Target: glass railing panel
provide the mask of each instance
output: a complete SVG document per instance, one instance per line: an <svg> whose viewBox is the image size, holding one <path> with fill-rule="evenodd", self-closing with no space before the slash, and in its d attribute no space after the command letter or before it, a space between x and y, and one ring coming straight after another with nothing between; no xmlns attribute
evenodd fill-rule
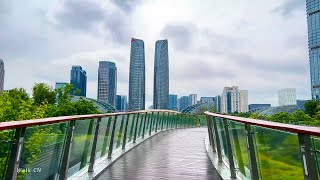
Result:
<svg viewBox="0 0 320 180"><path fill-rule="evenodd" d="M83 168L88 165L90 159L90 155L92 147L92 143L96 119L89 119L85 120L78 120L75 122L75 126L73 139L73 143L71 147L71 150L69 162L68 177L69 177Z"/></svg>
<svg viewBox="0 0 320 180"><path fill-rule="evenodd" d="M254 126L255 134L255 142L259 173L260 173L260 179L267 180L272 179L274 180L279 179L284 179L297 180L304 179L302 164L299 146L298 135L280 131Z"/></svg>
<svg viewBox="0 0 320 180"><path fill-rule="evenodd" d="M158 124L157 122L157 127L158 133L161 128L161 126L163 119L163 112L160 112L159 115Z"/></svg>
<svg viewBox="0 0 320 180"><path fill-rule="evenodd" d="M156 125L158 120L158 114L156 111L153 115L152 129L152 132L155 132Z"/></svg>
<svg viewBox="0 0 320 180"><path fill-rule="evenodd" d="M118 123L120 123L120 127L117 135L115 140L114 140L116 143L116 148L122 147L123 140L124 136L125 126L127 115L120 115L122 116L118 116L117 124Z"/></svg>
<svg viewBox="0 0 320 180"><path fill-rule="evenodd" d="M223 119L221 118L215 118L217 122L218 133L219 135L220 142L223 158L228 159L228 154L227 143L225 130L224 125Z"/></svg>
<svg viewBox="0 0 320 180"><path fill-rule="evenodd" d="M145 115L145 113L141 113L143 114L140 114L139 119L137 133L137 138L140 138L142 135L143 126Z"/></svg>
<svg viewBox="0 0 320 180"><path fill-rule="evenodd" d="M313 137L315 138L312 138L313 149L315 153L315 159L317 167L318 174L320 177L320 138L319 138Z"/></svg>
<svg viewBox="0 0 320 180"><path fill-rule="evenodd" d="M135 114L130 114L129 119L127 130L127 142L129 143L133 141L134 130L135 124L135 120L137 115Z"/></svg>
<svg viewBox="0 0 320 180"><path fill-rule="evenodd" d="M115 129L114 133L113 142L113 150L115 150L117 146L117 140L119 136L120 133L121 135L120 129L123 115L118 115L120 116L117 116Z"/></svg>
<svg viewBox="0 0 320 180"><path fill-rule="evenodd" d="M101 119L98 136L96 153L96 157L98 158L107 155L109 148L109 144L110 142L112 129L114 121L114 117L110 116L111 117L105 117L101 118Z"/></svg>
<svg viewBox="0 0 320 180"><path fill-rule="evenodd" d="M238 170L240 174L240 176L246 177L241 179L251 179L250 173L250 169L248 157L247 142L247 138L246 134L245 125L242 123L235 122L231 121L229 121L229 128L231 139L233 152L235 161L235 165Z"/></svg>
<svg viewBox="0 0 320 180"><path fill-rule="evenodd" d="M20 165L18 171L18 179L33 179L37 180L48 179L54 178L58 172L58 169L62 152L64 139L66 134L67 126L68 123L55 123L57 124L43 125L41 126L27 127L25 133L25 137L23 147L21 154L21 158Z"/></svg>
<svg viewBox="0 0 320 180"><path fill-rule="evenodd" d="M0 131L0 179L4 179L6 170L8 166L8 160L10 153L11 149L10 148L14 140L15 140L14 137L15 130L2 130L4 131Z"/></svg>
<svg viewBox="0 0 320 180"><path fill-rule="evenodd" d="M151 117L151 113L147 113L146 122L145 131L145 135L146 137L149 133L150 125Z"/></svg>

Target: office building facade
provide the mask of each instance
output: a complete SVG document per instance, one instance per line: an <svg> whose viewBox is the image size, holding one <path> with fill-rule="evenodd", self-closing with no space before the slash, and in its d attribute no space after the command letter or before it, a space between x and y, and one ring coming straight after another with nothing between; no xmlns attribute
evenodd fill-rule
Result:
<svg viewBox="0 0 320 180"><path fill-rule="evenodd" d="M87 79L86 71L81 68L83 67L79 66L72 66L70 80L70 84L73 85L73 89L71 90L71 94L73 95L82 96L86 97L86 93ZM77 93L78 89L81 92Z"/></svg>
<svg viewBox="0 0 320 180"><path fill-rule="evenodd" d="M245 113L249 111L248 106L248 91L246 90L241 90L239 91L240 99L240 111L238 112L242 112Z"/></svg>
<svg viewBox="0 0 320 180"><path fill-rule="evenodd" d="M1 58L0 61L0 92L4 90L4 83L5 73L4 62Z"/></svg>
<svg viewBox="0 0 320 180"><path fill-rule="evenodd" d="M310 71L311 81L311 89L312 99L320 99L320 35L319 37L320 29L320 24L319 26L320 17L319 13L320 9L320 0L306 0L307 19L308 25L308 36L309 58Z"/></svg>
<svg viewBox="0 0 320 180"><path fill-rule="evenodd" d="M224 113L245 112L248 112L248 91L246 90L239 90L238 86L233 86L231 87L225 87L221 96L221 112Z"/></svg>
<svg viewBox="0 0 320 180"><path fill-rule="evenodd" d="M166 40L158 40L155 45L155 50L154 71L154 88L153 105L154 109L168 109L169 107L169 66L168 45L168 41Z"/></svg>
<svg viewBox="0 0 320 180"><path fill-rule="evenodd" d="M101 61L99 62L98 75L98 88L97 97L98 101L106 102L114 106L116 106L116 102L117 82L117 68L114 62L105 61Z"/></svg>
<svg viewBox="0 0 320 180"><path fill-rule="evenodd" d="M177 95L170 94L169 97L169 108L167 109L177 111L178 109L178 101L177 103L178 100Z"/></svg>
<svg viewBox="0 0 320 180"><path fill-rule="evenodd" d="M145 108L145 59L144 42L141 40L132 38L131 41L130 63L129 82L129 110L144 110Z"/></svg>
<svg viewBox="0 0 320 180"><path fill-rule="evenodd" d="M189 97L187 96L182 96L179 100L179 111L181 111L185 108L189 106Z"/></svg>
<svg viewBox="0 0 320 180"><path fill-rule="evenodd" d="M217 112L221 112L221 95L219 95L215 97L215 104L216 110Z"/></svg>
<svg viewBox="0 0 320 180"><path fill-rule="evenodd" d="M279 106L294 105L296 105L297 102L296 97L296 89L294 88L284 88L286 89L282 89L278 90L278 100Z"/></svg>
<svg viewBox="0 0 320 180"><path fill-rule="evenodd" d="M259 110L266 109L271 107L271 104L249 104L248 107L249 107L249 111L254 111Z"/></svg>
<svg viewBox="0 0 320 180"><path fill-rule="evenodd" d="M128 105L127 100L127 96L123 95L117 95L116 98L116 106L117 110L122 112L127 111L128 107L127 107Z"/></svg>
<svg viewBox="0 0 320 180"><path fill-rule="evenodd" d="M189 97L189 102L188 106L191 106L197 104L197 94L190 94Z"/></svg>
<svg viewBox="0 0 320 180"><path fill-rule="evenodd" d="M63 88L69 83L61 82L56 82L55 85L55 89Z"/></svg>

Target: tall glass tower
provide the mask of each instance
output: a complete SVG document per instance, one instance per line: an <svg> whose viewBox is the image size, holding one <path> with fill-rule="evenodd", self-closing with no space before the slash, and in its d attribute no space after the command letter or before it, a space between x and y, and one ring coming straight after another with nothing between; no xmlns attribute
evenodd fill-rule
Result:
<svg viewBox="0 0 320 180"><path fill-rule="evenodd" d="M320 99L320 22L320 0L306 0L307 17L308 25L308 35L309 57L310 69L311 83L312 99Z"/></svg>
<svg viewBox="0 0 320 180"><path fill-rule="evenodd" d="M0 92L4 90L4 78L5 74L4 63L2 59L0 59Z"/></svg>
<svg viewBox="0 0 320 180"><path fill-rule="evenodd" d="M86 97L86 92L87 78L86 71L81 68L83 67L79 66L72 66L70 80L70 84L74 85L73 86L73 88L71 92L72 95L77 95ZM77 89L78 90L80 90L80 94L76 94Z"/></svg>
<svg viewBox="0 0 320 180"><path fill-rule="evenodd" d="M115 63L107 61L101 61L99 62L98 75L98 93L97 98L99 101L106 102L114 106L116 106L116 100L117 80L117 69Z"/></svg>
<svg viewBox="0 0 320 180"><path fill-rule="evenodd" d="M168 41L166 40L158 40L156 43L155 52L154 73L154 87L153 108L155 109L168 109L169 107L169 68L168 47Z"/></svg>
<svg viewBox="0 0 320 180"><path fill-rule="evenodd" d="M145 108L145 59L144 42L141 40L132 38L131 41L130 63L129 82L129 110L144 110Z"/></svg>

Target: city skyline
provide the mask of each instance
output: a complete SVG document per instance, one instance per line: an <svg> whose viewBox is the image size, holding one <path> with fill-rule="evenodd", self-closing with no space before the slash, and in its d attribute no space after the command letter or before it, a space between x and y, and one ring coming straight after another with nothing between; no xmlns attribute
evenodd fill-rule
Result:
<svg viewBox="0 0 320 180"><path fill-rule="evenodd" d="M46 82L54 86L54 82L68 82L69 68L76 63L87 69L88 81L87 97L96 98L97 88L97 72L99 59L115 59L119 71L118 86L119 94L128 94L130 38L135 37L145 40L146 62L146 108L153 103L153 74L154 42L159 39L168 39L170 43L170 93L181 95L196 93L200 96L211 96L219 94L222 87L236 84L249 90L250 94L249 103L266 103L277 104L277 90L286 87L296 87L298 99L311 99L307 36L307 20L305 2L280 0L276 2L254 2L246 0L241 0L232 4L225 1L211 1L205 0L200 4L195 1L184 2L174 9L171 1L161 1L157 0L153 3L141 2L134 5L125 1L121 4L110 1L104 2L81 0L82 6L76 6L78 1L67 1L39 3L35 1L17 6L14 2L1 2L4 9L3 13L11 16L3 16L0 22L7 24L1 29L2 39L0 53L6 64L6 73L5 88L25 87L30 95L32 85L36 82ZM89 17L84 13L92 12L91 19L85 18L81 20L71 17L72 12L80 12L79 17ZM160 10L165 8L170 20L161 16ZM28 23L15 23L23 18L27 19ZM119 15L116 20L112 19L110 13ZM24 80L15 76L24 72ZM43 13L43 20L36 16L38 12ZM33 43L32 47L19 45L25 43ZM210 7L214 7L215 11L203 12ZM81 7L89 8L93 11L82 11ZM191 17L180 14L193 14ZM267 33L268 37L260 35ZM25 73L25 67L30 68ZM144 28L147 23L149 28ZM24 28L24 33L19 32ZM272 28L272 32L266 31ZM25 6L29 8L20 9Z"/></svg>

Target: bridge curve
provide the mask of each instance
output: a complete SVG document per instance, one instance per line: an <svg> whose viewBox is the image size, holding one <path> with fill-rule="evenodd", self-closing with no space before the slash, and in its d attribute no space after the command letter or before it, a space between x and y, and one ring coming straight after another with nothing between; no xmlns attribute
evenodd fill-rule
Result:
<svg viewBox="0 0 320 180"><path fill-rule="evenodd" d="M207 134L207 128L194 128L192 129L180 129L168 131L160 133L145 141L135 148L134 148L129 152L125 154L99 176L98 179L166 179L214 179L218 180L222 178L214 167L207 155L204 142L205 137Z"/></svg>

